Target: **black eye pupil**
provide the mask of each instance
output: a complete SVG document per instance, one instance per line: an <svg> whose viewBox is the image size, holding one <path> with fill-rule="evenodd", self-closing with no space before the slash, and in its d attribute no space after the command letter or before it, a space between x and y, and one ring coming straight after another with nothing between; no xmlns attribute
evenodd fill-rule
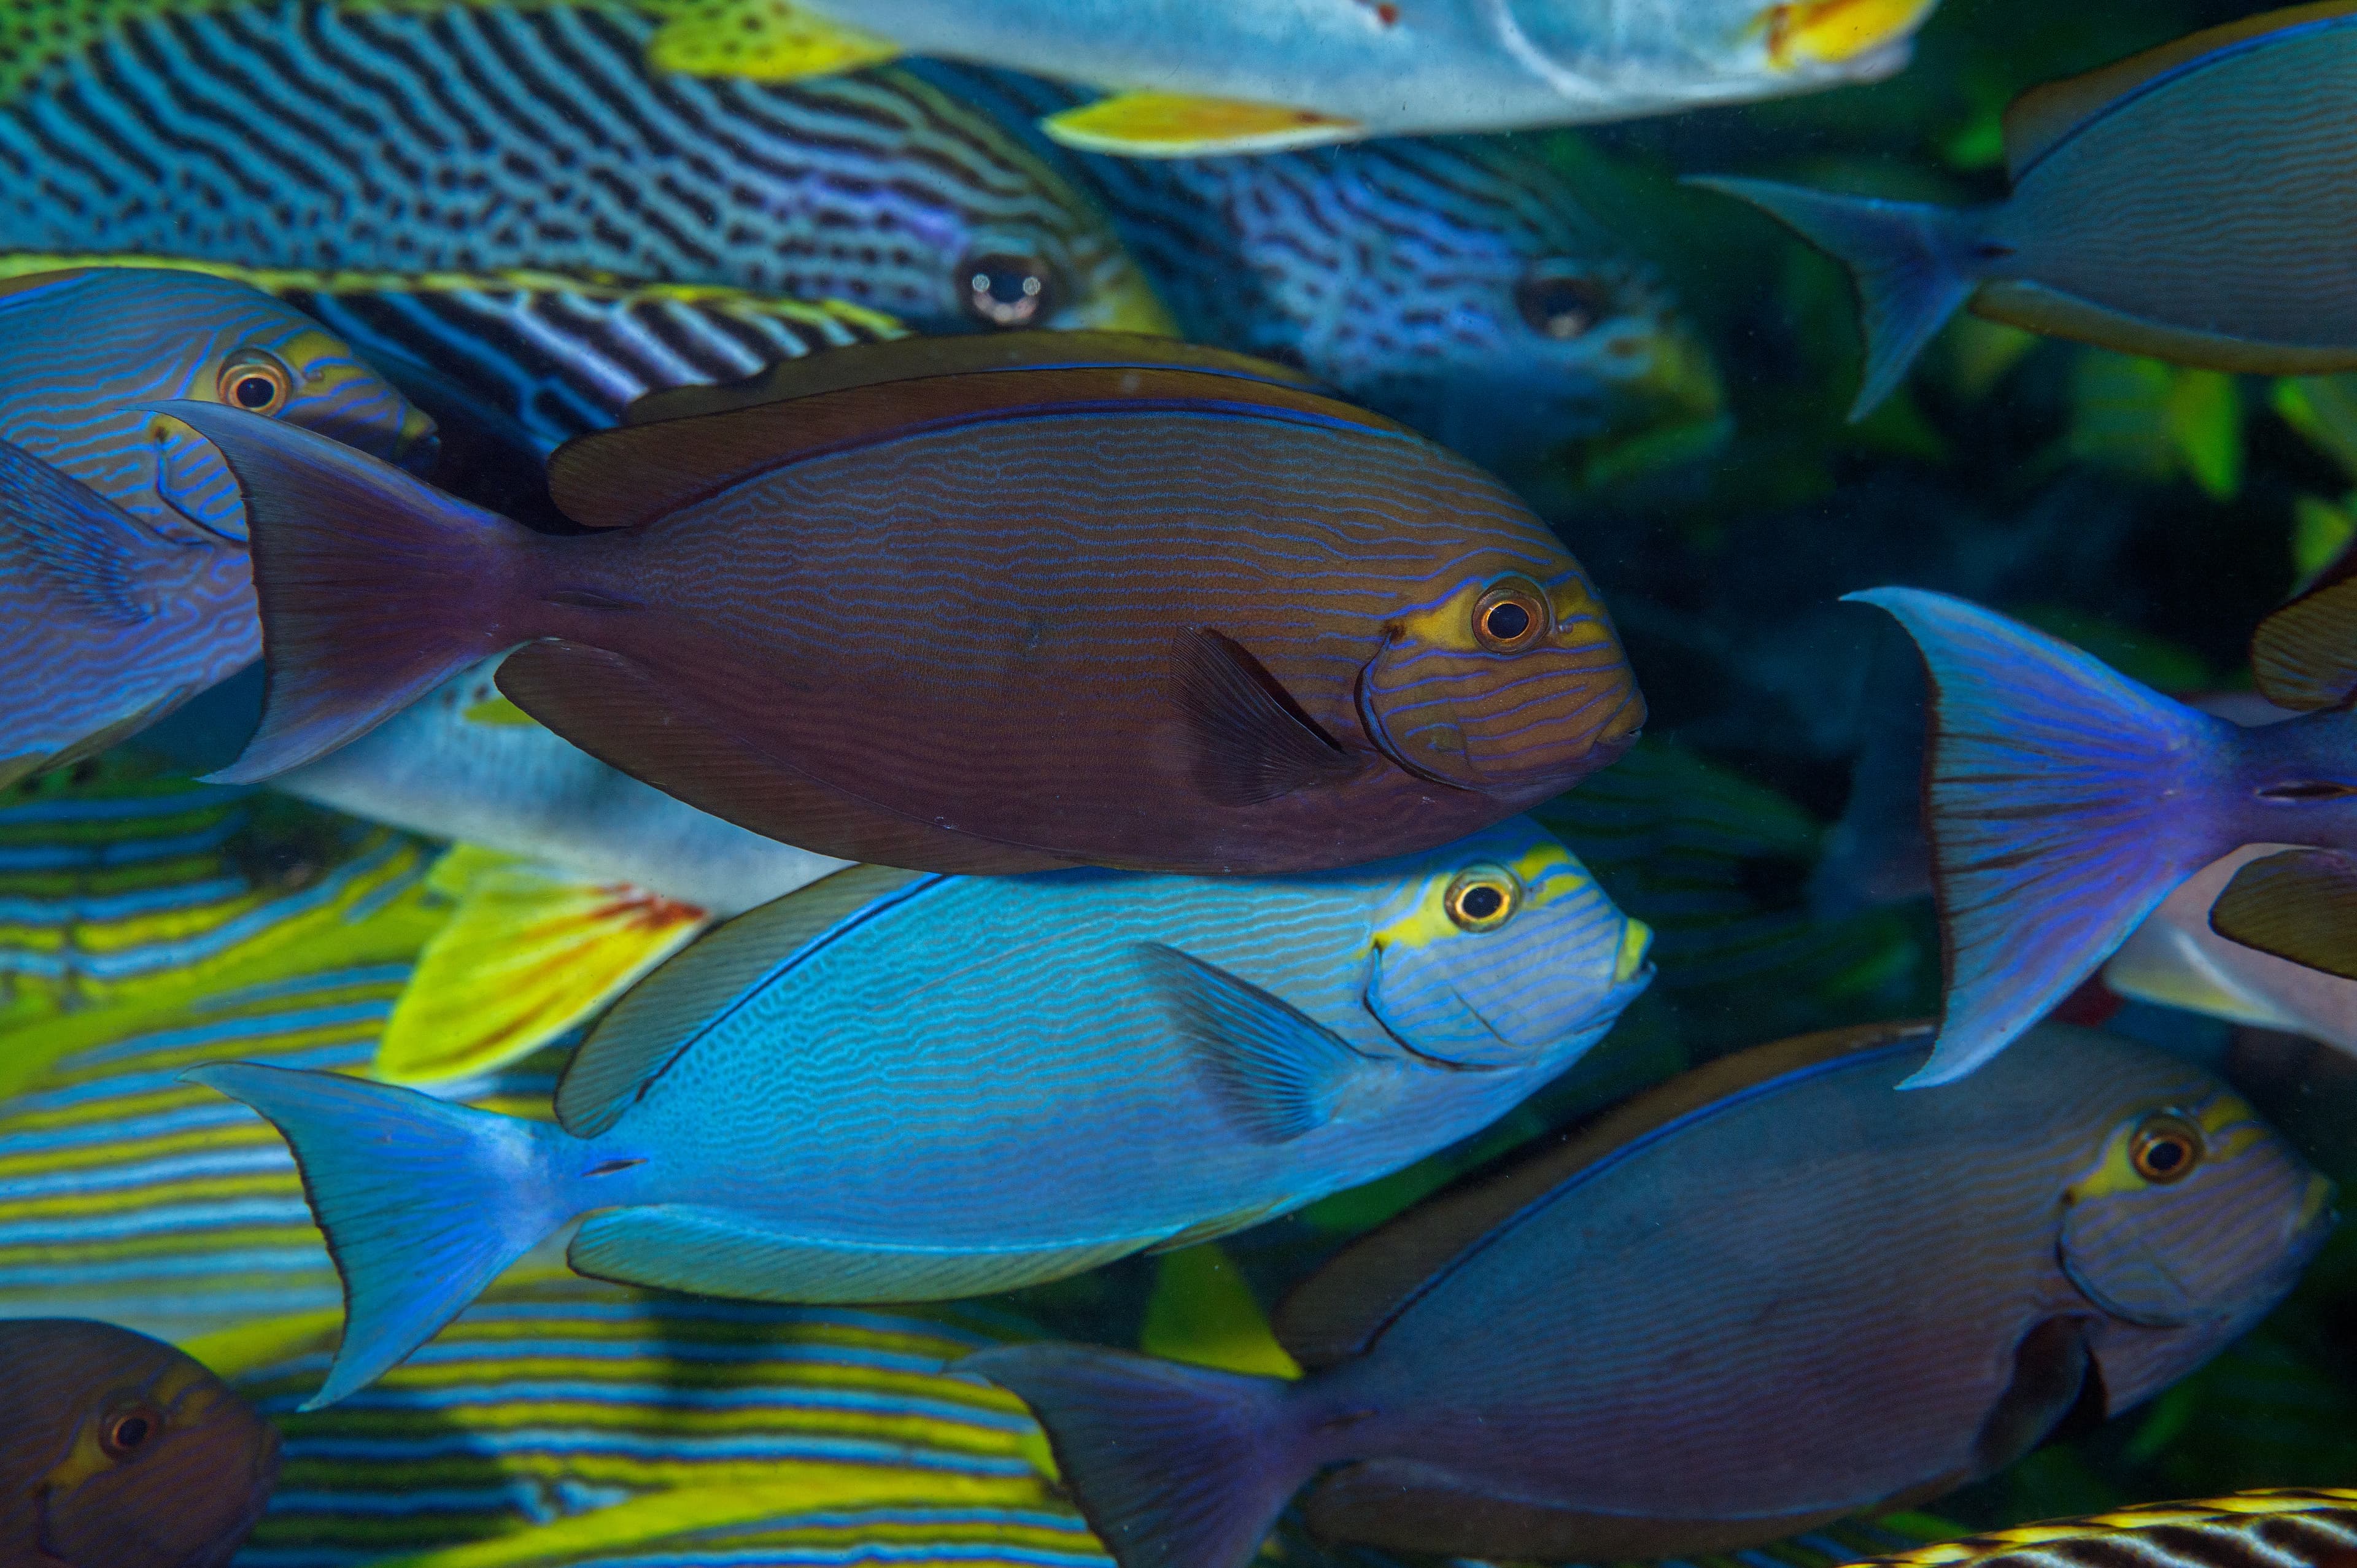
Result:
<svg viewBox="0 0 2357 1568"><path fill-rule="evenodd" d="M2186 1158L2187 1152L2181 1144L2172 1139L2162 1139L2155 1142L2147 1151L2147 1162L2155 1169L2164 1173L2176 1169Z"/></svg>
<svg viewBox="0 0 2357 1568"><path fill-rule="evenodd" d="M1486 920L1497 915L1504 906L1504 896L1495 888L1485 886L1478 886L1464 892L1460 903L1460 908L1468 918L1476 920Z"/></svg>
<svg viewBox="0 0 2357 1568"><path fill-rule="evenodd" d="M114 1444L118 1447L126 1449L139 1446L150 1434L150 1423L145 1418L135 1416L124 1419L117 1423L113 1434Z"/></svg>
<svg viewBox="0 0 2357 1568"><path fill-rule="evenodd" d="M1489 611L1486 618L1488 630L1492 637L1501 641L1512 641L1523 636L1532 625L1532 618L1528 610L1520 604L1508 603L1495 606Z"/></svg>
<svg viewBox="0 0 2357 1568"><path fill-rule="evenodd" d="M1604 300L1599 289L1584 280L1567 277L1537 276L1525 278L1516 289L1516 304L1529 327L1552 339L1568 339L1580 337L1595 326L1604 314Z"/></svg>
<svg viewBox="0 0 2357 1568"><path fill-rule="evenodd" d="M248 409L258 409L267 406L276 396L276 386L265 377L253 376L239 380L235 388L235 396L242 406Z"/></svg>

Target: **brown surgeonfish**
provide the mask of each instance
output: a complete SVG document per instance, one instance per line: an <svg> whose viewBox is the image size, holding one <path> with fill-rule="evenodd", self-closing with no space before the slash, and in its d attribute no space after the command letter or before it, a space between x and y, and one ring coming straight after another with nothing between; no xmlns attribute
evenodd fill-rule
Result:
<svg viewBox="0 0 2357 1568"><path fill-rule="evenodd" d="M539 535L334 445L210 407L172 407L218 444L246 493L264 618L269 689L262 728L222 781L265 779L357 736L470 662L511 648L497 681L515 704L587 752L709 812L824 854L938 872L1008 872L1080 864L1174 872L1262 874L1342 866L1448 843L1566 788L1628 746L1645 713L1616 634L1583 568L1523 505L1487 475L1393 422L1316 392L1293 371L1240 356L1125 335L1046 333L876 344L814 356L738 392L666 400L649 421L570 443L551 462L552 494L586 536Z"/></svg>
<svg viewBox="0 0 2357 1568"><path fill-rule="evenodd" d="M109 1324L70 1319L0 1320L0 1568L217 1568L230 1560L260 1516L276 1480L279 1436L210 1371L169 1345Z"/></svg>

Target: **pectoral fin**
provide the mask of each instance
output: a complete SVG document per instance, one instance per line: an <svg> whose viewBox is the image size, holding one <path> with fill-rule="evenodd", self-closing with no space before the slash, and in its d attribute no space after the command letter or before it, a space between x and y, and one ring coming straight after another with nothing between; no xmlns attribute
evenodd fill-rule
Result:
<svg viewBox="0 0 2357 1568"><path fill-rule="evenodd" d="M376 1074L384 1080L410 1084L433 1083L486 1071L529 1054L601 1009L711 923L705 911L626 886L597 886L557 877L528 865L461 845L436 866L436 883L459 899L451 919L428 941L377 1049Z"/></svg>
<svg viewBox="0 0 2357 1568"><path fill-rule="evenodd" d="M1039 125L1052 140L1082 151L1142 157L1181 157L1217 154L1268 153L1359 139L1367 134L1365 127L1351 120L1286 106L1147 91L1120 93L1044 118Z"/></svg>
<svg viewBox="0 0 2357 1568"><path fill-rule="evenodd" d="M2212 906L2209 921L2213 930L2231 940L2343 979L2357 980L2357 858L2330 851L2303 848L2266 856L2243 866Z"/></svg>
<svg viewBox="0 0 2357 1568"><path fill-rule="evenodd" d="M1141 943L1138 951L1196 1053L1206 1079L1240 1129L1256 1143L1277 1144L1297 1138L1329 1121L1348 1078L1369 1059L1349 1043L1265 990L1178 950L1157 943Z"/></svg>
<svg viewBox="0 0 2357 1568"><path fill-rule="evenodd" d="M1361 761L1336 745L1291 703L1273 676L1242 645L1216 630L1199 628L1180 634L1174 654L1177 697L1195 743L1195 782L1207 799L1234 808L1255 805L1307 787L1336 783L1360 770Z"/></svg>
<svg viewBox="0 0 2357 1568"><path fill-rule="evenodd" d="M648 44L648 61L655 70L772 81L844 73L892 59L901 52L898 45L886 38L817 15L787 0L703 0L676 8Z"/></svg>
<svg viewBox="0 0 2357 1568"><path fill-rule="evenodd" d="M2278 706L2306 711L2337 707L2357 691L2357 582L2344 577L2320 584L2271 613L2259 626L2252 638L2251 655L2255 682L2261 694Z"/></svg>

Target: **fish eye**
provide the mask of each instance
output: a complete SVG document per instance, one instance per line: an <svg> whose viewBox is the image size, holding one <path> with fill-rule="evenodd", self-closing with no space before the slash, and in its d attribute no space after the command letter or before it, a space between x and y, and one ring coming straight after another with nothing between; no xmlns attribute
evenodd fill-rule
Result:
<svg viewBox="0 0 2357 1568"><path fill-rule="evenodd" d="M1494 930L1507 922L1518 908L1522 894L1520 885L1511 873L1498 867L1486 865L1469 868L1452 880L1445 895L1444 905L1451 922L1469 933Z"/></svg>
<svg viewBox="0 0 2357 1568"><path fill-rule="evenodd" d="M106 1417L100 1434L101 1446L105 1453L118 1460L130 1458L154 1436L160 1423L153 1413L143 1409L113 1412Z"/></svg>
<svg viewBox="0 0 2357 1568"><path fill-rule="evenodd" d="M2153 1185L2169 1185L2182 1179L2197 1167L2205 1151L2200 1127L2175 1113L2162 1112L2149 1117L2137 1127L2130 1141L2129 1156L2136 1174Z"/></svg>
<svg viewBox="0 0 2357 1568"><path fill-rule="evenodd" d="M1511 578L1491 586L1475 604L1472 618L1475 638L1490 652L1515 653L1542 639L1552 628L1549 602L1537 585L1524 579Z"/></svg>
<svg viewBox="0 0 2357 1568"><path fill-rule="evenodd" d="M1028 325L1049 313L1057 292L1054 276L1047 263L1034 257L1004 252L986 252L968 258L958 270L967 310L977 319L994 327L1013 328Z"/></svg>
<svg viewBox="0 0 2357 1568"><path fill-rule="evenodd" d="M223 365L217 381L217 392L221 403L263 415L274 415L283 409L292 393L294 378L285 366L272 356L257 351L247 351L234 356Z"/></svg>
<svg viewBox="0 0 2357 1568"><path fill-rule="evenodd" d="M1514 292L1515 304L1528 327L1550 340L1567 341L1585 336L1609 313L1609 301L1603 287L1592 280L1551 270L1543 263L1518 281Z"/></svg>

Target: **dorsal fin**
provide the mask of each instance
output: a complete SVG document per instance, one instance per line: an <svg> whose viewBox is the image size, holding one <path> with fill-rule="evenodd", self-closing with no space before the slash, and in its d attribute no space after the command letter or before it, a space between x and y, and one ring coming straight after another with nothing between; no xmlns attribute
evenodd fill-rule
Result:
<svg viewBox="0 0 2357 1568"><path fill-rule="evenodd" d="M856 385L793 401L601 432L568 442L553 456L547 467L551 494L564 513L591 527L622 527L646 523L716 495L746 479L820 455L892 439L924 429L1096 409L1221 410L1355 426L1395 435L1408 433L1392 420L1302 389L1189 368L1060 366L973 373Z"/></svg>
<svg viewBox="0 0 2357 1568"><path fill-rule="evenodd" d="M625 413L624 424L633 425L729 411L882 382L1010 370L1106 367L1189 369L1318 391L1318 383L1302 372L1261 359L1146 334L1092 331L1009 331L956 336L912 337L832 349L778 362L748 377L725 383L661 389L639 397Z"/></svg>
<svg viewBox="0 0 2357 1568"><path fill-rule="evenodd" d="M1720 1058L1626 1101L1549 1148L1510 1159L1501 1168L1473 1174L1346 1247L1282 1302L1274 1318L1279 1342L1306 1367L1316 1369L1355 1356L1452 1261L1504 1220L1577 1174L1695 1112L1741 1092L1828 1061L1910 1040L1928 1045L1934 1026L1926 1021L1873 1025L1795 1036Z"/></svg>
<svg viewBox="0 0 2357 1568"><path fill-rule="evenodd" d="M558 1088L554 1103L560 1123L578 1137L594 1137L609 1128L657 1077L708 1028L717 1012L858 911L939 878L897 868L856 865L725 922L663 964L621 998L580 1047Z"/></svg>
<svg viewBox="0 0 2357 1568"><path fill-rule="evenodd" d="M2338 707L2357 693L2357 580L2350 575L2351 562L2343 561L2328 573L2325 579L2269 614L2255 630L2250 648L2255 683L2263 696L2279 707L2306 711Z"/></svg>
<svg viewBox="0 0 2357 1568"><path fill-rule="evenodd" d="M2357 13L2357 0L2322 0L2319 3L2272 11L2200 31L2090 71L2029 90L2009 106L2002 118L2007 176L2017 182L2050 149L2136 89L2220 48L2304 25Z"/></svg>

